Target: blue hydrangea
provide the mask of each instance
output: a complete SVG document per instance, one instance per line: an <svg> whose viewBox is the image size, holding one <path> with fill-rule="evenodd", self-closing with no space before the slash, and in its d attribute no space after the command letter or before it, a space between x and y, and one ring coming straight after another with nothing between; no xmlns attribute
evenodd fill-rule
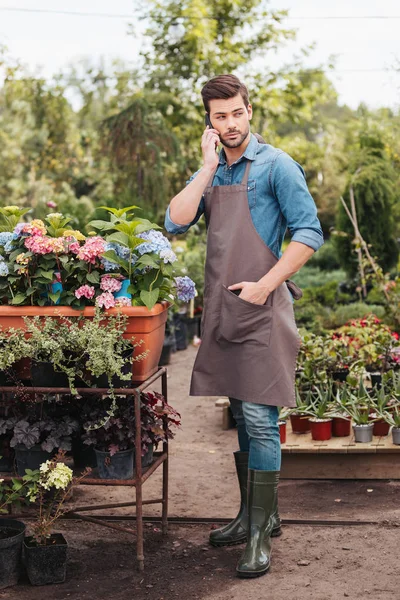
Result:
<svg viewBox="0 0 400 600"><path fill-rule="evenodd" d="M176 287L177 295L178 300L180 300L184 302L188 302L195 297L196 293L196 289L195 284L187 275L183 277L175 277L174 279Z"/></svg>
<svg viewBox="0 0 400 600"><path fill-rule="evenodd" d="M125 259L129 258L129 248L128 248L116 243L107 243L105 247L105 251L109 251L112 250L116 253L118 257ZM101 258L101 261L104 267L106 272L115 271L119 270L120 268L118 264L111 261L105 258ZM137 262L132 260L132 263Z"/></svg>
<svg viewBox="0 0 400 600"><path fill-rule="evenodd" d="M141 233L137 236L144 239L147 241L137 246L136 250L141 255L154 252L158 254L164 250L171 250L171 245L168 239L159 231L151 229L151 230Z"/></svg>
<svg viewBox="0 0 400 600"><path fill-rule="evenodd" d="M13 233L11 232L0 232L0 246L4 246L13 239Z"/></svg>
<svg viewBox="0 0 400 600"><path fill-rule="evenodd" d="M160 257L164 262L165 264L174 262L177 260L177 256L175 254L172 249L165 249L161 251L159 255Z"/></svg>
<svg viewBox="0 0 400 600"><path fill-rule="evenodd" d="M4 247L5 251L8 253L12 252L14 249L14 247L13 240L11 240L7 242Z"/></svg>
<svg viewBox="0 0 400 600"><path fill-rule="evenodd" d="M3 258L0 262L0 276L6 276L9 274L9 270L7 265L4 261L4 259Z"/></svg>

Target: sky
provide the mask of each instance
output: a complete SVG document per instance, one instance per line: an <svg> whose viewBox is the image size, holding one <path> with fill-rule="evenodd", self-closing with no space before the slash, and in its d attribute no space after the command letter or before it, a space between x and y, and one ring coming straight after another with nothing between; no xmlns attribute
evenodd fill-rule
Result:
<svg viewBox="0 0 400 600"><path fill-rule="evenodd" d="M307 66L326 64L332 55L336 56L335 71L329 75L339 93L339 102L355 108L363 101L373 108L381 106L400 108L400 74L392 70L397 58L400 62L400 0L352 0L336 0L335 4L314 0L271 0L270 8L288 9L290 17L285 24L297 30L297 41L289 44L270 60L272 69L289 60L303 47L315 43L315 48L306 62ZM140 35L135 38L127 35L129 23L135 22L135 6L139 5L137 0L67 0L0 0L0 43L6 45L11 56L18 58L34 72L39 68L43 75L50 76L68 64L85 57L95 62L104 56L107 60L118 58L135 64L141 44ZM1 9L16 8L104 13L116 15L129 15L122 18L107 18L11 11ZM398 17L374 19L345 19L332 17Z"/></svg>

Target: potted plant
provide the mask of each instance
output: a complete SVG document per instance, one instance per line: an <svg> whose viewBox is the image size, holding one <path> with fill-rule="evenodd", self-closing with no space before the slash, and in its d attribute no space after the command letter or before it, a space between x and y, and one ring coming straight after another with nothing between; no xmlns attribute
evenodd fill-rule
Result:
<svg viewBox="0 0 400 600"><path fill-rule="evenodd" d="M392 429L392 440L394 445L400 445L400 403L398 403L390 412L386 411L380 414L383 419Z"/></svg>
<svg viewBox="0 0 400 600"><path fill-rule="evenodd" d="M341 385L336 387L336 394L334 397L334 402L332 416L332 435L335 437L348 437L351 433L351 418L346 411L344 407L346 405L350 402L351 397L347 385Z"/></svg>
<svg viewBox="0 0 400 600"><path fill-rule="evenodd" d="M64 504L72 488L77 485L91 470L87 470L78 478L73 478L73 472L63 461L65 457L64 452L59 452L52 460L48 460L42 464L27 492L27 498L37 506L37 518L31 527L32 535L24 538L24 563L29 580L32 585L42 585L60 583L64 582L66 577L67 549L67 542L62 534L53 532L56 521L65 513Z"/></svg>
<svg viewBox="0 0 400 600"><path fill-rule="evenodd" d="M13 585L17 584L21 570L21 562L22 546L25 533L25 524L18 520L8 517L0 516L0 590ZM0 479L0 513L5 513L12 508L19 510L22 504L26 501L25 496L26 490L35 477L34 472L29 472L20 480L14 479L9 484Z"/></svg>
<svg viewBox="0 0 400 600"><path fill-rule="evenodd" d="M280 407L278 410L279 410L279 418L278 423L280 435L280 440L281 444L287 443L286 442L286 436L287 432L286 427L287 420L289 416L289 412L288 409Z"/></svg>
<svg viewBox="0 0 400 600"><path fill-rule="evenodd" d="M382 387L377 388L376 397L374 401L373 407L373 411L370 416L374 419L373 435L376 436L383 437L388 435L390 428L390 424L385 421L381 415L388 409L391 404L391 396L385 392L387 391Z"/></svg>
<svg viewBox="0 0 400 600"><path fill-rule="evenodd" d="M296 407L288 411L292 429L292 432L299 434L308 433L310 430L309 416L307 412L312 400L312 394L311 389L303 395L304 399L303 401L302 396L297 386L296 387Z"/></svg>
<svg viewBox="0 0 400 600"><path fill-rule="evenodd" d="M332 435L332 385L328 384L325 388L316 388L309 405L303 409L303 414L309 415L310 419L309 419L311 430L312 439L315 441L322 441L329 440Z"/></svg>
<svg viewBox="0 0 400 600"><path fill-rule="evenodd" d="M0 290L10 306L0 306L0 319L6 327L24 328L21 317L30 315L65 316L78 316L81 310L85 318L93 318L95 306L105 308L109 313L122 312L128 316L124 337L128 339L134 336L143 339L145 347L149 352L144 361L133 365L134 381L142 381L156 371L161 352L168 306L176 297L183 301L189 301L195 294L194 283L187 277L175 277L176 271L174 264L176 257L167 238L158 231L159 227L147 220L133 216L132 211L137 207L128 207L121 209L103 208L110 213L110 221L94 221L88 224L89 229L99 231L99 235L85 237L81 232L69 229L69 220L60 213L50 213L44 222L36 219L28 223L20 223L8 233L9 237L2 250L5 267L0 277ZM17 208L5 207L9 211Z"/></svg>
<svg viewBox="0 0 400 600"><path fill-rule="evenodd" d="M361 379L357 391L350 393L350 399L348 403L342 405L344 411L353 419L353 429L356 442L361 442L366 443L371 442L373 437L374 417L371 417L371 411L373 407L373 402Z"/></svg>
<svg viewBox="0 0 400 600"><path fill-rule="evenodd" d="M84 444L95 446L98 471L101 479L131 479L134 474L134 464L136 432L134 405L132 398L126 397L118 397L116 410L112 416L108 416L105 409L106 404L97 403L89 412L89 418L83 425L85 432L82 438ZM166 403L164 397L160 394L146 392L141 395L141 433L142 465L147 466L152 460L153 448L166 439L174 437L173 426L180 424L180 417L173 408Z"/></svg>
<svg viewBox="0 0 400 600"><path fill-rule="evenodd" d="M5 428L12 429L12 434L10 445L15 451L17 470L18 475L24 475L26 469L38 469L41 464L50 458L58 450L70 450L72 435L79 427L78 422L67 414L57 415L56 408L52 403L48 402L33 405L25 404L14 411L13 416L6 420Z"/></svg>

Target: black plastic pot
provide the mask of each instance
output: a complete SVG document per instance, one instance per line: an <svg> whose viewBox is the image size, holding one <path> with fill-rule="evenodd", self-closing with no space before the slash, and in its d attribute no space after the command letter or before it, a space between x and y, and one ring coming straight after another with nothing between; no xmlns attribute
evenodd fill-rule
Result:
<svg viewBox="0 0 400 600"><path fill-rule="evenodd" d="M68 546L66 541L62 534L52 534L49 540L49 544L45 546L37 545L32 537L26 538L24 542L24 562L29 580L32 585L40 585L64 583L66 576L67 550Z"/></svg>
<svg viewBox="0 0 400 600"><path fill-rule="evenodd" d="M176 349L179 351L186 349L188 345L187 338L187 330L186 319L184 315L180 315L178 312L173 315L173 319L175 330Z"/></svg>
<svg viewBox="0 0 400 600"><path fill-rule="evenodd" d="M200 336L200 325L201 317L199 316L194 316L193 318L187 317L186 319L187 333L187 337L190 342L195 336L201 337Z"/></svg>
<svg viewBox="0 0 400 600"><path fill-rule="evenodd" d="M102 451L95 449L99 479L115 479L117 480L132 479L134 471L134 449L130 449L118 452L112 456L107 452Z"/></svg>
<svg viewBox="0 0 400 600"><path fill-rule="evenodd" d="M55 370L52 363L36 361L32 361L31 370L32 387L69 387L68 378L66 374Z"/></svg>
<svg viewBox="0 0 400 600"><path fill-rule="evenodd" d="M145 455L143 456L142 457L142 467L146 467L150 465L153 461L153 451L154 449L152 444L148 449Z"/></svg>
<svg viewBox="0 0 400 600"><path fill-rule="evenodd" d="M121 379L118 375L114 375L111 380L112 386L115 388L127 388L132 387L132 379ZM130 361L132 357L132 349L127 352L122 356L127 359L124 365L121 370L122 375L127 375L132 374L132 365ZM109 383L108 378L106 374L100 376L92 379L92 384L100 388L109 388Z"/></svg>
<svg viewBox="0 0 400 600"><path fill-rule="evenodd" d="M54 456L55 452L50 453L43 450L40 445L36 445L29 449L24 446L20 445L15 447L15 456L17 468L17 474L21 476L25 475L26 468L27 469L37 470L43 462L50 460Z"/></svg>
<svg viewBox="0 0 400 600"><path fill-rule="evenodd" d="M330 375L334 381L336 381L345 382L348 374L349 374L349 370L348 369L344 369L342 370L332 371L330 374Z"/></svg>
<svg viewBox="0 0 400 600"><path fill-rule="evenodd" d="M10 437L6 434L0 436L0 472L8 472L12 471L13 465L14 452L9 445L10 441Z"/></svg>
<svg viewBox="0 0 400 600"><path fill-rule="evenodd" d="M17 584L20 575L21 567L21 562L22 546L25 533L25 527L24 523L13 519L4 518L0 518L0 590Z"/></svg>
<svg viewBox="0 0 400 600"><path fill-rule="evenodd" d="M11 369L10 371L0 371L0 386L11 386L16 385L16 375L12 373Z"/></svg>
<svg viewBox="0 0 400 600"><path fill-rule="evenodd" d="M74 466L77 468L87 468L85 467L95 468L97 465L95 452L93 446L89 446L83 443L80 438L73 438L71 448L72 455L74 462Z"/></svg>
<svg viewBox="0 0 400 600"><path fill-rule="evenodd" d="M174 346L175 342L174 336L170 335L165 337L162 350L161 355L159 362L159 366L164 366L170 364L170 360L173 346Z"/></svg>
<svg viewBox="0 0 400 600"><path fill-rule="evenodd" d="M371 383L373 387L377 387L378 389L381 387L382 381L382 374L380 373L370 373Z"/></svg>

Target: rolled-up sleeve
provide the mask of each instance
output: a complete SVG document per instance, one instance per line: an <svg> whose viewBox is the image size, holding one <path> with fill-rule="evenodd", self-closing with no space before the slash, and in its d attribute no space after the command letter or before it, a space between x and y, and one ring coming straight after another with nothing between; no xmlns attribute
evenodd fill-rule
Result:
<svg viewBox="0 0 400 600"><path fill-rule="evenodd" d="M308 189L304 171L300 165L284 152L278 155L271 168L271 184L276 198L280 206L281 211L287 222L287 226L290 232L292 241L300 242L310 247L316 251L323 245L324 240L320 222L317 216L317 209L314 201Z"/></svg>
<svg viewBox="0 0 400 600"><path fill-rule="evenodd" d="M202 196L196 215L193 221L186 225L180 225L173 222L170 215L170 206L167 208L165 217L164 226L167 231L172 234L180 234L184 233L192 226L198 221L204 212L205 205L204 204L204 196ZM194 173L186 183L187 185L195 178L198 172Z"/></svg>

